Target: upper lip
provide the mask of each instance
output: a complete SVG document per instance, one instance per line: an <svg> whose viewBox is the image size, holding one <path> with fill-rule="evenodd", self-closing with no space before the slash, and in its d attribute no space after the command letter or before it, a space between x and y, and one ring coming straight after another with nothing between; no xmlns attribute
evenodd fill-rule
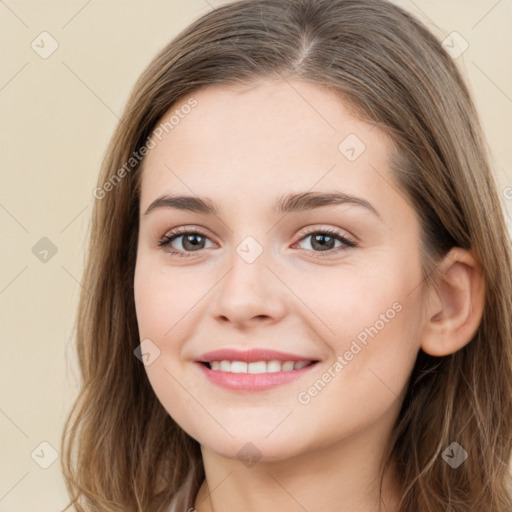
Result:
<svg viewBox="0 0 512 512"><path fill-rule="evenodd" d="M269 349L253 349L245 351L232 349L221 349L202 354L196 361L205 363L215 361L222 361L222 360L247 362L268 361L275 360L284 362L287 361L292 361L296 362L301 361L317 361L317 359L302 356L295 354L277 351Z"/></svg>

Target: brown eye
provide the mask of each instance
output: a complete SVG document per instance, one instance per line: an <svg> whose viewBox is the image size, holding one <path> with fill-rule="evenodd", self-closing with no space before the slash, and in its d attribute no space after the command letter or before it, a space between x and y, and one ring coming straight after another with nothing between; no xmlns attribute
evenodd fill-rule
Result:
<svg viewBox="0 0 512 512"><path fill-rule="evenodd" d="M317 249L321 251L329 250L335 248L336 238L329 235L321 234L314 234L310 235L311 239L311 245L313 249Z"/></svg>
<svg viewBox="0 0 512 512"><path fill-rule="evenodd" d="M182 238L181 244L184 250L189 251L193 251L204 248L205 242L205 237L197 233L192 233L187 235L183 235L173 238L176 240Z"/></svg>
<svg viewBox="0 0 512 512"><path fill-rule="evenodd" d="M342 234L336 231L327 229L322 230L312 231L301 238L300 242L309 239L311 240L309 244L311 249L314 252L324 252L330 254L336 253L341 250L345 250L348 248L356 246L355 242L349 239ZM339 242L338 246L335 242Z"/></svg>
<svg viewBox="0 0 512 512"><path fill-rule="evenodd" d="M191 252L195 252L200 250L206 248L206 242L211 239L197 231L178 229L172 231L164 236L159 242L159 247L165 247L165 250L173 254L186 255L183 253Z"/></svg>

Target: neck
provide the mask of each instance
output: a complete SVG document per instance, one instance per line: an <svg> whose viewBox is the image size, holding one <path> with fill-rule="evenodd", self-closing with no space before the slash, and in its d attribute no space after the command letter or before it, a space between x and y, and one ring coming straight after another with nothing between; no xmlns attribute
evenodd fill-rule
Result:
<svg viewBox="0 0 512 512"><path fill-rule="evenodd" d="M225 512L233 510L279 512L293 512L301 510L316 512L331 510L369 512L395 512L398 499L396 471L393 466L384 475L381 495L380 490L381 461L384 456L385 437L361 431L335 444L278 461L260 461L250 467L238 460L226 458L202 446L205 479L197 495L194 508L198 512Z"/></svg>

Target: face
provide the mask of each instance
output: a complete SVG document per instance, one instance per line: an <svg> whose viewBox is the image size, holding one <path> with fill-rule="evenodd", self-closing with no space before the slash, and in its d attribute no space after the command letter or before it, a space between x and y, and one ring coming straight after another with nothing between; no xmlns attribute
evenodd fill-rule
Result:
<svg viewBox="0 0 512 512"><path fill-rule="evenodd" d="M264 460L279 460L331 446L385 424L395 417L420 345L423 304L420 259L420 226L416 215L390 173L391 142L380 129L354 118L339 97L316 85L294 80L255 82L242 89L224 86L207 87L173 106L162 121L176 115L171 129L161 130L145 160L141 183L140 222L134 290L140 337L149 354L145 367L150 382L163 407L188 434L216 454L235 459L250 447Z"/></svg>

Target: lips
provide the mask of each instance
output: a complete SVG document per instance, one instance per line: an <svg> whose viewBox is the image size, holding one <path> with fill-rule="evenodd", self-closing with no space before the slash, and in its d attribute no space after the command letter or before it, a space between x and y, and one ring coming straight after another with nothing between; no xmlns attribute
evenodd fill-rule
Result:
<svg viewBox="0 0 512 512"><path fill-rule="evenodd" d="M293 380L308 372L319 360L290 353L281 352L268 349L254 349L247 351L242 351L230 349L224 349L206 353L196 360L202 371L211 382L225 388L241 391L258 391L270 388Z"/></svg>
<svg viewBox="0 0 512 512"><path fill-rule="evenodd" d="M201 357L197 359L198 362L209 363L213 361L221 361L225 360L230 361L253 362L264 361L268 362L273 360L283 362L291 361L295 362L306 361L316 361L316 359L302 356L290 353L282 352L269 349L252 349L247 351L243 351L231 349L222 349L205 353Z"/></svg>

